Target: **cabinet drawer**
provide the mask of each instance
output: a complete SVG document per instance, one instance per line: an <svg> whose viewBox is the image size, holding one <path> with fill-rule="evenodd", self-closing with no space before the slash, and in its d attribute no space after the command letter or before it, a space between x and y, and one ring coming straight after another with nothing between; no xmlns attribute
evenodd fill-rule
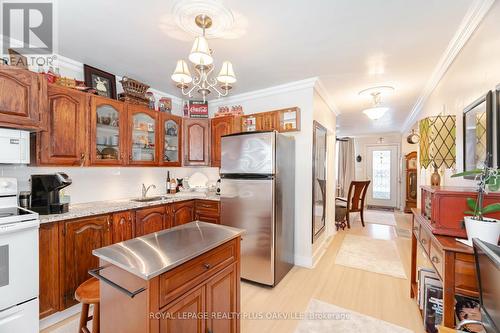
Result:
<svg viewBox="0 0 500 333"><path fill-rule="evenodd" d="M233 240L214 249L198 257L187 262L171 271L167 272L160 276L160 307L162 307L203 281L215 274L235 261L236 255L236 241Z"/></svg>
<svg viewBox="0 0 500 333"><path fill-rule="evenodd" d="M414 217L412 230L415 235L416 238L419 239L420 239L420 235L419 234L421 227L420 223L416 222Z"/></svg>
<svg viewBox="0 0 500 333"><path fill-rule="evenodd" d="M443 277L443 266L444 264L443 259L444 257L442 251L433 243L431 243L430 247L429 258L431 261L437 272L442 279Z"/></svg>
<svg viewBox="0 0 500 333"><path fill-rule="evenodd" d="M424 228L420 228L420 235L419 239L422 246L427 254L431 253L430 252L430 249L431 237L428 231Z"/></svg>
<svg viewBox="0 0 500 333"><path fill-rule="evenodd" d="M198 212L202 211L207 212L212 212L216 214L219 214L219 202L215 201L205 200L197 200L195 205L197 213Z"/></svg>

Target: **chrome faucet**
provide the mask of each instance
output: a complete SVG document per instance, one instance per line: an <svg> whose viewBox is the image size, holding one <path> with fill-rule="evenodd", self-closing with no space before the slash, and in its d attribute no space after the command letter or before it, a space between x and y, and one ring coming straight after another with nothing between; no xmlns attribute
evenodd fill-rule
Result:
<svg viewBox="0 0 500 333"><path fill-rule="evenodd" d="M151 187L155 189L156 189L156 186L153 184L150 185L146 188L143 182L142 187L142 196L143 200L145 197L146 199L147 193Z"/></svg>
<svg viewBox="0 0 500 333"><path fill-rule="evenodd" d="M472 324L476 324L483 325L482 321L465 319L458 323L456 329L457 330L460 332L462 332L461 329L462 328L466 325Z"/></svg>

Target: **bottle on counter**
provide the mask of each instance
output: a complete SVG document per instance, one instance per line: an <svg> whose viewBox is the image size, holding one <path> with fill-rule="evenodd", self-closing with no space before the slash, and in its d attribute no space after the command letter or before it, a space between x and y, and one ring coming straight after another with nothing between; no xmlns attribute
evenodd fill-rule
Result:
<svg viewBox="0 0 500 333"><path fill-rule="evenodd" d="M169 192L170 194L174 194L176 193L177 183L175 179L176 178L172 178L170 181L170 187Z"/></svg>
<svg viewBox="0 0 500 333"><path fill-rule="evenodd" d="M166 187L166 193L168 194L170 191L170 171L167 171Z"/></svg>

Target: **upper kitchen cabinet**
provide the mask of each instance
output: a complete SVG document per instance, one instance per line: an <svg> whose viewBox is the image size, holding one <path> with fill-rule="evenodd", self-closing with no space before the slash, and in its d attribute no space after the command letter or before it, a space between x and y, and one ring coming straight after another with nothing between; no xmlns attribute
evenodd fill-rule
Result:
<svg viewBox="0 0 500 333"><path fill-rule="evenodd" d="M209 166L209 119L201 119L185 118L183 122L184 144L184 165L189 166Z"/></svg>
<svg viewBox="0 0 500 333"><path fill-rule="evenodd" d="M264 113L256 114L256 129L259 131L267 131L277 129L278 120L277 113L273 112L266 112Z"/></svg>
<svg viewBox="0 0 500 333"><path fill-rule="evenodd" d="M128 104L127 107L128 111L127 113L129 129L127 133L128 138L127 142L128 150L128 164L150 166L158 165L158 158L157 149L159 140L158 131L158 112L139 105Z"/></svg>
<svg viewBox="0 0 500 333"><path fill-rule="evenodd" d="M182 117L175 116L170 114L162 113L160 117L161 121L160 122L160 164L164 166L178 167L182 165Z"/></svg>
<svg viewBox="0 0 500 333"><path fill-rule="evenodd" d="M126 152L126 136L127 120L124 103L119 101L114 100L98 96L91 96L90 119L90 161L92 165L122 165L126 163L124 156Z"/></svg>
<svg viewBox="0 0 500 333"><path fill-rule="evenodd" d="M38 164L49 165L60 165L77 166L84 165L88 161L87 157L87 124L89 104L89 95L75 90L54 85L48 85L48 92L47 129L36 134L36 159Z"/></svg>
<svg viewBox="0 0 500 333"><path fill-rule="evenodd" d="M218 117L211 120L211 167L221 167L221 137L224 135L235 133L240 131L240 125L239 127L241 121L240 117L230 116L226 116L222 117Z"/></svg>
<svg viewBox="0 0 500 333"><path fill-rule="evenodd" d="M278 125L276 129L280 132L285 132L300 131L300 109L297 107L293 107L291 108L283 109L275 111L277 114L277 125Z"/></svg>
<svg viewBox="0 0 500 333"><path fill-rule="evenodd" d="M47 86L46 81L39 75L24 69L2 65L0 65L0 127L6 127L33 130L40 130L45 126L43 116L42 118L43 111L46 106L45 100Z"/></svg>

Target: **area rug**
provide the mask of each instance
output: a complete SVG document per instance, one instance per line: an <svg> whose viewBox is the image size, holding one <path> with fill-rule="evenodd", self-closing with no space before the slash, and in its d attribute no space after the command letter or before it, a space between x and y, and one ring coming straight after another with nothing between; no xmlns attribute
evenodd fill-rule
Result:
<svg viewBox="0 0 500 333"><path fill-rule="evenodd" d="M365 210L364 215L364 219L365 223L378 224L380 224L392 226L396 226L396 221L394 217L394 213L392 212L386 212L370 210Z"/></svg>
<svg viewBox="0 0 500 333"><path fill-rule="evenodd" d="M359 269L376 273L388 275L399 278L407 278L403 268L397 248L396 243L392 240L383 240L370 238L370 237L346 234L335 260L335 264Z"/></svg>
<svg viewBox="0 0 500 333"><path fill-rule="evenodd" d="M402 327L371 317L352 311L312 298L305 313L305 318L299 324L294 333L318 333L333 332L364 333L411 333L412 331Z"/></svg>

